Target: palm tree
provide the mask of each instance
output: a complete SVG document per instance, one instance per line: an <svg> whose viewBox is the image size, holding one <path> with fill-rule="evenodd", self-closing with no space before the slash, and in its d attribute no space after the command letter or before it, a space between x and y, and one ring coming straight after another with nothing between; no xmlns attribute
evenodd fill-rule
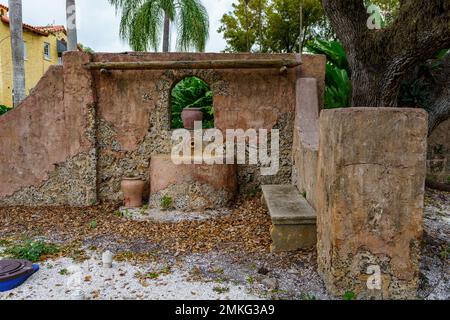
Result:
<svg viewBox="0 0 450 320"><path fill-rule="evenodd" d="M128 41L133 50L138 51L147 51L150 49L157 51L160 43L161 29L163 29L163 52L169 52L170 24L174 23L177 30L177 49L180 51L187 51L192 48L198 51L204 51L209 35L209 19L207 11L200 0L109 0L110 3L115 6L116 10L122 9L122 14L120 30L121 37Z"/></svg>
<svg viewBox="0 0 450 320"><path fill-rule="evenodd" d="M24 54L23 28L22 15L22 0L9 0L9 15L10 23L11 45L13 68L13 106L16 107L26 98L25 86Z"/></svg>
<svg viewBox="0 0 450 320"><path fill-rule="evenodd" d="M77 39L76 16L76 11L75 0L66 0L66 17L67 25L68 47L68 51L77 51L77 44L78 46Z"/></svg>

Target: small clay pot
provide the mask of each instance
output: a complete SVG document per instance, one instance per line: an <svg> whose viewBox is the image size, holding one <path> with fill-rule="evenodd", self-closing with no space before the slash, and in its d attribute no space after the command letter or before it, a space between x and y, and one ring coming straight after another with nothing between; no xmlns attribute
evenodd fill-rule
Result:
<svg viewBox="0 0 450 320"><path fill-rule="evenodd" d="M125 207L130 209L134 208L138 208L142 207L142 201L145 182L139 178L124 178L121 183L121 188L124 195L125 201Z"/></svg>
<svg viewBox="0 0 450 320"><path fill-rule="evenodd" d="M181 117L183 121L184 128L188 130L194 130L194 122L197 121L202 121L203 119L203 113L201 109L199 108L187 108L182 111Z"/></svg>

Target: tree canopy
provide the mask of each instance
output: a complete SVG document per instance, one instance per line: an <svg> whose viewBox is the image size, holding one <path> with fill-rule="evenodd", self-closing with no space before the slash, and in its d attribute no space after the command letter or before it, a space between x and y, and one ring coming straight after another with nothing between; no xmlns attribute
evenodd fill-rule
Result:
<svg viewBox="0 0 450 320"><path fill-rule="evenodd" d="M222 17L221 21L221 25L218 32L223 33L224 37L227 42L226 52L248 52L252 51L261 52L285 53L298 52L305 42L317 36L328 38L333 34L328 24L319 0L250 0L247 7L245 0L238 0L233 6L233 10ZM301 22L300 15L302 11L302 43L299 42L300 36L300 24Z"/></svg>

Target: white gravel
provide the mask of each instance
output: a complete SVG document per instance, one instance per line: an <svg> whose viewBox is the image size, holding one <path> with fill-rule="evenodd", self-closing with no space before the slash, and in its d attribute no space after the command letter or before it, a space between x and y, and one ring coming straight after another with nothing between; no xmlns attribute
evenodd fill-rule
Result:
<svg viewBox="0 0 450 320"><path fill-rule="evenodd" d="M71 259L64 258L40 264L41 269L20 287L8 292L0 293L0 300L6 299L19 300L73 300L77 287L71 286L70 281L78 278L67 271L74 267L81 267L81 289L84 293L85 299L116 300L209 300L260 299L255 295L251 294L244 286L237 285L230 283L222 283L194 281L190 281L188 271L181 268L175 268L165 275L161 275L155 280L148 279L144 284L135 276L139 272L144 274L157 271L160 266L156 263L135 265L123 262L115 262L113 269L106 269L102 267L100 256L96 254L89 260L77 265L73 263Z"/></svg>
<svg viewBox="0 0 450 320"><path fill-rule="evenodd" d="M90 259L78 265L68 258L64 258L40 264L40 271L32 276L28 281L18 288L7 293L0 293L0 300L63 300L72 299L77 290L70 284L71 280L79 280L86 299L113 300L220 300L279 299L302 299L306 298L329 299L322 281L315 268L313 255L302 261L282 267L278 267L268 260L269 256L254 257L247 255L230 256L221 252L215 251L205 254L193 254L184 258L167 257L163 255L156 257L155 262L143 263L115 262L112 269L102 268L100 251L86 251ZM448 198L441 198L427 205L425 212L425 246L422 250L421 265L421 283L419 292L420 298L450 300L450 260L441 258L442 246L449 243L450 229L450 210ZM128 213L132 219L159 219L150 212L143 213L132 211ZM167 220L175 223L186 218L183 213L176 213ZM67 271L79 266L80 276L76 278ZM152 276L159 275L156 279L141 280L138 273ZM270 271L267 275L260 274L258 268L265 267ZM208 216L199 214L194 219L204 219ZM212 214L228 214L225 212L213 212ZM269 255L277 261L277 256Z"/></svg>

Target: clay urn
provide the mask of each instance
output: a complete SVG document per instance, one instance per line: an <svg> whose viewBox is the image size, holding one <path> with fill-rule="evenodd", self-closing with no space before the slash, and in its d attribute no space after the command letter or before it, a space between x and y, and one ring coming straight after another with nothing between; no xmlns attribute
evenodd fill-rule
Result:
<svg viewBox="0 0 450 320"><path fill-rule="evenodd" d="M202 108L185 108L182 112L181 116L183 123L185 129L190 130L194 130L194 122L197 121L202 121L203 119L203 113L201 109Z"/></svg>
<svg viewBox="0 0 450 320"><path fill-rule="evenodd" d="M142 207L142 201L145 182L139 178L128 177L123 179L121 183L121 188L124 195L125 203L125 207L130 209L134 208L138 208Z"/></svg>

